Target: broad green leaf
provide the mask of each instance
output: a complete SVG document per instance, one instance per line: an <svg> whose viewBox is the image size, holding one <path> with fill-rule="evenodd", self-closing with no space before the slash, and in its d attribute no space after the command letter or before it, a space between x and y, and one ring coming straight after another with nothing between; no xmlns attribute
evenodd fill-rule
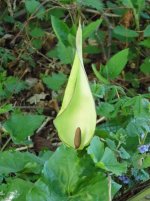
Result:
<svg viewBox="0 0 150 201"><path fill-rule="evenodd" d="M143 64L140 66L140 70L145 74L150 74L150 57L149 57L145 59Z"/></svg>
<svg viewBox="0 0 150 201"><path fill-rule="evenodd" d="M58 200L55 196L55 200L53 195L51 191L50 189L49 191L48 184L42 181L42 179L39 179L35 184L30 190L26 196L27 197L27 201L37 201L35 200L40 201L57 201L61 200L64 201L61 199L62 198L58 196L59 199Z"/></svg>
<svg viewBox="0 0 150 201"><path fill-rule="evenodd" d="M68 35L70 31L68 27L63 21L64 20L61 20L55 17L56 16L51 16L51 20L53 29L56 35L60 42L61 42L65 45L68 45Z"/></svg>
<svg viewBox="0 0 150 201"><path fill-rule="evenodd" d="M150 37L150 25L149 25L145 28L144 33L144 37Z"/></svg>
<svg viewBox="0 0 150 201"><path fill-rule="evenodd" d="M0 194L0 199L3 201L9 201L7 200L16 201L26 201L26 195L31 188L32 188L33 184L31 182L27 181L17 178L16 179L12 179L7 186L6 191L2 192L6 195L3 196L3 199L1 199L1 195Z"/></svg>
<svg viewBox="0 0 150 201"><path fill-rule="evenodd" d="M78 155L77 151L71 148L66 147L64 146L59 147L49 160L45 164L43 171L45 182L48 184L47 189L45 185L39 183L38 188L42 188L46 192L43 196L47 195L47 200L60 201L58 200L69 201L84 201L86 200L91 201L108 200L108 183L107 176L99 172L96 172L96 167L92 166L92 164L87 155L81 158ZM120 187L117 183L112 182L112 198ZM32 201L37 199L28 199ZM48 188L51 193L47 192Z"/></svg>
<svg viewBox="0 0 150 201"><path fill-rule="evenodd" d="M55 120L54 119L54 123L58 131L58 134L60 138L64 143L68 145L68 146L75 147L74 141L75 139L75 134L77 128L80 128L81 132L81 136L78 135L77 139L76 137L77 142L79 145L79 149L83 149L86 145L88 145L94 133L96 122L96 114L94 101L92 95L88 81L88 80L84 67L82 55L82 34L81 25L79 25L76 38L76 52L75 57L70 75L66 89L61 109L58 114Z"/></svg>
<svg viewBox="0 0 150 201"><path fill-rule="evenodd" d="M52 73L52 76L42 76L42 79L44 83L45 83L47 87L53 90L58 91L66 81L66 79L67 79L65 74L61 73L55 74L57 73Z"/></svg>
<svg viewBox="0 0 150 201"><path fill-rule="evenodd" d="M108 185L107 178L102 174L98 173L92 177L83 181L79 181L77 185L76 186L76 191L74 192L69 192L69 188L68 190L67 188L65 193L62 193L61 189L59 187L59 181L50 181L48 182L40 180L36 182L34 186L31 190L27 195L27 200L30 201L36 201L34 200L43 201L80 201L85 201L85 199L89 201L109 200L108 199ZM112 198L120 188L121 187L119 184L112 182ZM100 190L99 186L101 186ZM69 181L72 182L72 181L73 180Z"/></svg>
<svg viewBox="0 0 150 201"><path fill-rule="evenodd" d="M83 28L83 40L87 39L100 25L102 21L102 19L99 19L97 20L93 22L92 22Z"/></svg>
<svg viewBox="0 0 150 201"><path fill-rule="evenodd" d="M121 36L128 38L131 38L129 37L133 38L138 36L138 33L135 31L128 29L121 25L117 25L119 26L116 26L113 30L114 33Z"/></svg>
<svg viewBox="0 0 150 201"><path fill-rule="evenodd" d="M59 190L65 194L66 190L67 190L68 193L71 192L75 191L78 180L80 180L80 176L82 173L83 169L84 168L80 166L80 159L78 158L76 150L75 150L71 148L65 147L65 145L60 146L57 150L45 164L43 172L44 173L44 177L50 182L57 182L58 186L57 187Z"/></svg>
<svg viewBox="0 0 150 201"><path fill-rule="evenodd" d="M100 141L99 137L95 136L92 140L90 144L90 145L87 150L88 154L92 157L93 161L96 163L100 161L104 153L104 143Z"/></svg>
<svg viewBox="0 0 150 201"><path fill-rule="evenodd" d="M115 79L121 72L125 66L128 60L129 49L125 49L117 53L109 59L107 63L106 62L106 66L102 69L102 73L106 78Z"/></svg>
<svg viewBox="0 0 150 201"><path fill-rule="evenodd" d="M123 175L121 174L126 173L127 169L127 165L124 161L124 163L120 163L118 162L114 153L112 150L106 147L104 154L100 161L97 164L96 162L96 166L111 172L118 176L119 175Z"/></svg>
<svg viewBox="0 0 150 201"><path fill-rule="evenodd" d="M42 115L37 115L25 114L27 115L19 114L12 114L10 118L3 124L4 128L11 136L14 142L19 143L24 142L27 138L29 136L33 135L35 130L38 129L44 120L46 118Z"/></svg>
<svg viewBox="0 0 150 201"><path fill-rule="evenodd" d="M90 144L90 146L88 148L88 154L90 155L94 162L96 166L107 171L109 171L115 174L116 175L120 175L125 172L126 172L127 168L127 164L125 163L120 163L118 162L116 157L113 151L107 147L106 148L104 152L104 144L101 142L100 142L98 137L94 137Z"/></svg>
<svg viewBox="0 0 150 201"><path fill-rule="evenodd" d="M20 153L22 152L12 151L5 151L0 153L0 162L1 160L0 167L0 175L8 175L6 174L21 172L21 171L33 173L38 174L42 169L43 164L44 164L43 160L32 154L28 152Z"/></svg>

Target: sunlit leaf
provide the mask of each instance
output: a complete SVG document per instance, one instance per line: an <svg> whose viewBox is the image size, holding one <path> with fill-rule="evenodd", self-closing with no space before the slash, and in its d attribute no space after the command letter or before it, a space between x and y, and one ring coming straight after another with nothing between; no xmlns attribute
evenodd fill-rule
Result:
<svg viewBox="0 0 150 201"><path fill-rule="evenodd" d="M18 143L23 142L28 138L26 137L33 135L35 130L40 127L40 126L45 118L43 115L37 115L25 114L27 115L19 114L12 114L10 118L5 122L3 126L4 126L5 130L10 134L14 142Z"/></svg>
<svg viewBox="0 0 150 201"><path fill-rule="evenodd" d="M1 193L2 195L5 194L4 197L5 198L0 200L7 201L26 201L26 195L30 189L31 189L33 184L31 182L23 180L19 178L17 178L12 180L11 180L9 184L7 185L6 192L4 191L0 191L3 193ZM1 199L1 194L0 197Z"/></svg>
<svg viewBox="0 0 150 201"><path fill-rule="evenodd" d="M42 79L44 83L45 83L47 87L51 89L56 91L60 89L63 84L65 83L66 79L66 75L62 73L57 73L59 74L53 73L52 72L52 76L49 76L45 75L47 76L42 76Z"/></svg>
<svg viewBox="0 0 150 201"><path fill-rule="evenodd" d="M103 68L102 72L103 76L107 78L114 79L119 75L124 68L127 63L128 59L129 50L128 48L123 50L122 50L117 53L110 58L106 64L107 65Z"/></svg>

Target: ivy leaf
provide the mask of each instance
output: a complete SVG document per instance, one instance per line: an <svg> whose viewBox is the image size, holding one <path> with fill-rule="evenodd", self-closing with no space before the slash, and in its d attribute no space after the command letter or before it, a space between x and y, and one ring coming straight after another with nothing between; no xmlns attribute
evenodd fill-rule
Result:
<svg viewBox="0 0 150 201"><path fill-rule="evenodd" d="M65 74L61 73L55 74L57 73L52 73L52 76L42 76L43 83L44 82L47 86L47 87L53 90L58 91L61 87L66 81L66 79L67 79Z"/></svg>
<svg viewBox="0 0 150 201"><path fill-rule="evenodd" d="M79 27L77 32L76 41L76 53L71 72L65 92L65 93L61 109L58 114L55 120L54 121L55 127L57 128L59 137L63 142L69 146L74 147L75 147L75 145L74 141L76 141L79 146L78 148L82 149L87 145L88 145L94 133L96 122L96 114L94 101L92 95L88 81L87 75L86 75L83 63L82 52L82 33L81 26L79 23ZM79 131L77 137L75 140L75 133L78 127L79 128L80 128L81 133L81 137Z"/></svg>
<svg viewBox="0 0 150 201"><path fill-rule="evenodd" d="M20 92L22 90L26 88L25 82L18 79L20 78L17 77L10 76L3 82L5 83L3 83L6 95L6 97L12 94L16 94Z"/></svg>
<svg viewBox="0 0 150 201"><path fill-rule="evenodd" d="M19 114L12 114L10 118L3 124L4 128L11 136L14 142L19 143L21 143L28 139L27 138L27 137L33 135L35 130L41 125L45 118L43 115L37 115L25 114L27 115Z"/></svg>

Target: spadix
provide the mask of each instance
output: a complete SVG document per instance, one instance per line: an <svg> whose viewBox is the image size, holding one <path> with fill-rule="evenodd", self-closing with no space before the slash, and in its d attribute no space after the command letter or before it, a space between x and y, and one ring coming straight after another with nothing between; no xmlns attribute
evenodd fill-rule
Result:
<svg viewBox="0 0 150 201"><path fill-rule="evenodd" d="M65 92L61 109L58 114L55 120L54 119L54 124L58 131L58 134L61 140L67 145L73 147L77 149L82 149L87 145L88 145L94 133L95 128L96 124L96 116L95 105L86 74L83 63L82 52L82 31L80 23L79 25L76 37L76 51L74 60L72 68L68 82Z"/></svg>

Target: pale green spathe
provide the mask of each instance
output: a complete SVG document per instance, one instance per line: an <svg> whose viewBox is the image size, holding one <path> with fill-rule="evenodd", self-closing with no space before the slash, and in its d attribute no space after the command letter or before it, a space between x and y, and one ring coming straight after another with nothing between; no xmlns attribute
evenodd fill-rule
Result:
<svg viewBox="0 0 150 201"><path fill-rule="evenodd" d="M54 119L54 124L58 131L58 134L61 140L67 145L73 147L75 147L74 142L75 132L78 127L80 127L81 131L81 144L79 148L79 149L83 149L86 145L88 145L90 141L93 136L96 124L96 116L95 105L86 74L83 63L82 52L82 31L80 23L79 25L76 37L76 50L75 57L72 68L71 72L65 92L63 101L61 109L58 114L55 120Z"/></svg>

